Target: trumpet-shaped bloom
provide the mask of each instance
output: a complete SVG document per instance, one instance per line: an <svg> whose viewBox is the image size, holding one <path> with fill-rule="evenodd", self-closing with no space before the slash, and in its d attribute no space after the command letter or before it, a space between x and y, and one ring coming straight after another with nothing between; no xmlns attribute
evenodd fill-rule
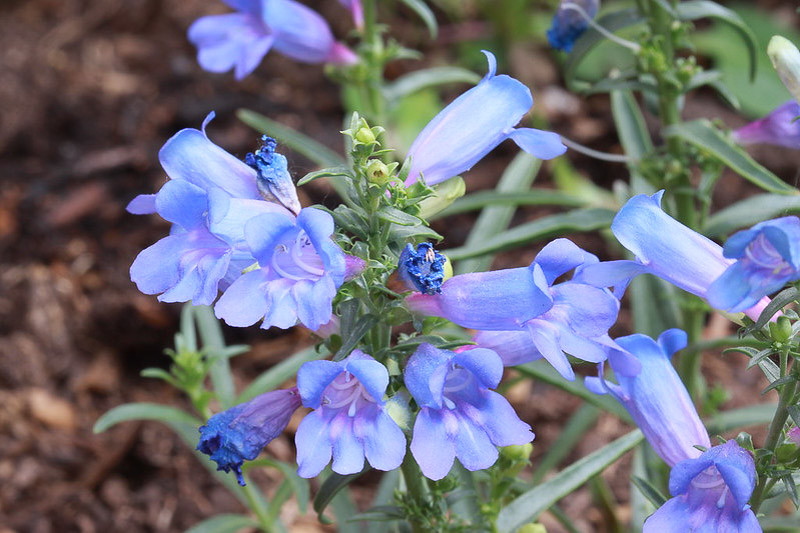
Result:
<svg viewBox="0 0 800 533"><path fill-rule="evenodd" d="M268 392L213 416L199 429L201 436L196 450L206 454L219 465L217 469L226 472L233 470L240 485L245 486L241 468L245 460L254 460L262 449L285 429L292 415L302 403L297 388Z"/></svg>
<svg viewBox="0 0 800 533"><path fill-rule="evenodd" d="M645 521L643 533L683 533L689 531L699 533L760 533L762 529L748 503L754 489L756 475L754 461L751 454L732 440L711 448L696 458L688 459L674 466L670 474L669 488L672 497Z"/></svg>
<svg viewBox="0 0 800 533"><path fill-rule="evenodd" d="M750 229L737 232L728 239L723 248L724 257L737 260L724 273L711 284L708 291L708 301L713 307L734 312L739 312L754 306L764 297L779 290L788 282L800 279L800 218L793 216L789 216L767 221L757 224Z"/></svg>
<svg viewBox="0 0 800 533"><path fill-rule="evenodd" d="M663 332L656 341L642 334L637 334L615 339L617 344L636 357L642 370L635 376L617 372L618 385L605 381L601 364L599 378L586 378L586 384L589 389L599 394L609 393L625 407L660 457L669 465L673 466L686 459L693 459L701 454L695 446L710 447L709 436L684 385L670 361L672 355L686 346L687 334L678 328ZM615 358L610 358L611 367L616 371Z"/></svg>
<svg viewBox="0 0 800 533"><path fill-rule="evenodd" d="M330 321L332 314L332 301L346 274L347 263L344 252L331 239L334 229L333 219L328 213L314 208L304 208L296 218L282 214L266 214L252 218L244 225L244 235L252 255L258 262L258 268L243 274L226 290L215 306L216 315L232 326L250 326L263 318L262 328L276 327L289 328L299 321L313 331Z"/></svg>
<svg viewBox="0 0 800 533"><path fill-rule="evenodd" d="M635 276L647 273L655 275L686 291L706 299L709 287L734 262L723 256L722 247L667 215L661 208L662 190L652 196L638 195L630 199L617 214L612 222L611 229L618 241L636 257L635 261L626 260L605 262L587 266L580 272L580 280L601 287L612 287L623 290ZM769 300L765 298L743 312L755 320Z"/></svg>
<svg viewBox="0 0 800 533"><path fill-rule="evenodd" d="M411 163L406 185L414 183L422 176L428 185L439 183L468 170L504 140L510 138L522 149L541 159L551 159L564 153L566 148L557 134L529 128L513 128L531 108L534 103L530 90L518 80L505 75L496 75L496 58L491 52L484 51L489 63L489 71L480 83L457 98L437 115L422 131L411 146L408 156Z"/></svg>
<svg viewBox="0 0 800 533"><path fill-rule="evenodd" d="M409 359L404 372L405 385L420 407L414 426L410 449L425 476L435 480L445 477L450 470L456 457L466 469L473 471L490 467L498 458L497 446L521 445L532 441L534 436L529 425L520 420L507 400L501 395L490 390L497 387L503 375L503 365L498 355L490 350L479 348L465 350L459 353L439 349L429 344L422 344Z"/></svg>
<svg viewBox="0 0 800 533"><path fill-rule="evenodd" d="M445 266L447 259L435 250L431 243L424 242L417 245L416 250L411 244L407 244L400 256L398 264L398 273L399 277L409 289L418 291L424 294L436 294L441 292L441 287L445 277Z"/></svg>
<svg viewBox="0 0 800 533"><path fill-rule="evenodd" d="M757 144L768 144L800 149L800 121L795 120L800 116L800 103L794 100L786 102L775 109L765 117L750 123L738 129L733 131L733 139L737 142L744 145Z"/></svg>
<svg viewBox="0 0 800 533"><path fill-rule="evenodd" d="M373 468L386 471L398 468L402 462L406 449L406 440L402 430L386 412L383 398L389 382L388 372L382 364L360 350L355 350L343 361L314 361L305 363L298 372L297 384L304 406L315 410L302 420L295 437L299 476L308 478L316 476L333 459L332 470L340 474L359 473L363 468L365 458Z"/></svg>
<svg viewBox="0 0 800 533"><path fill-rule="evenodd" d="M347 8L351 11L354 23L358 29L363 28L364 24L364 15L362 1L360 0L339 0L341 4Z"/></svg>
<svg viewBox="0 0 800 533"><path fill-rule="evenodd" d="M326 21L313 10L293 0L226 0L227 4L238 12L227 14L202 17L193 23L188 32L189 40L198 48L198 63L206 70L219 73L234 69L235 79L242 79L252 72L271 48L299 61L310 63L328 62L345 64L354 63L357 59L354 53L340 43L336 42Z"/></svg>
<svg viewBox="0 0 800 533"><path fill-rule="evenodd" d="M278 142L264 134L261 139L263 145L254 153L248 153L245 158L245 163L257 172L257 186L260 193L266 200L277 202L296 214L302 209L299 201L294 183L288 170L288 164L284 155L274 152Z"/></svg>
<svg viewBox="0 0 800 533"><path fill-rule="evenodd" d="M547 32L547 36L551 47L567 52L571 51L575 41L586 31L589 25L587 18L595 18L599 7L599 0L561 0L559 7Z"/></svg>

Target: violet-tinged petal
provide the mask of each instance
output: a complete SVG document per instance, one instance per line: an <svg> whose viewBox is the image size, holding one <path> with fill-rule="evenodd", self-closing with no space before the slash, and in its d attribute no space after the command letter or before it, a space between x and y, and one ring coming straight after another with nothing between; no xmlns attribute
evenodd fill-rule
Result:
<svg viewBox="0 0 800 533"><path fill-rule="evenodd" d="M296 227L296 220L289 215L278 213L265 213L249 220L245 225L244 234L247 242L253 255L262 267L269 265L271 261L282 236Z"/></svg>
<svg viewBox="0 0 800 533"><path fill-rule="evenodd" d="M341 4L347 8L351 11L354 23L357 28L361 29L364 25L364 15L362 1L360 0L339 0Z"/></svg>
<svg viewBox="0 0 800 533"><path fill-rule="evenodd" d="M127 206L126 209L129 213L137 215L152 214L156 212L155 200L156 196L155 194L140 194L133 199Z"/></svg>
<svg viewBox="0 0 800 533"><path fill-rule="evenodd" d="M264 17L275 38L274 48L285 55L300 61L310 63L319 63L331 61L334 47L336 43L327 22L316 12L304 5L292 0L271 0L265 4Z"/></svg>
<svg viewBox="0 0 800 533"><path fill-rule="evenodd" d="M789 148L800 149L800 121L795 120L800 114L800 104L792 99L780 105L763 118L750 123L732 132L734 141L744 145L755 144L771 144Z"/></svg>
<svg viewBox="0 0 800 533"><path fill-rule="evenodd" d="M261 326L262 329L267 329L271 327L277 327L283 329L287 329L295 325L298 320L297 307L292 290L295 283L291 280L280 278L272 281L266 291L269 304L268 309L264 316L264 320Z"/></svg>
<svg viewBox="0 0 800 533"><path fill-rule="evenodd" d="M454 439L456 455L459 461L467 470L474 471L486 469L495 463L499 455L497 448L491 441L484 428L475 423L471 418L464 416L458 416L458 428Z"/></svg>
<svg viewBox="0 0 800 533"><path fill-rule="evenodd" d="M480 346L495 351L501 358L505 366L514 366L543 358L542 355L538 350L535 345L531 336L527 330L521 329L514 331L479 331L474 335L473 340Z"/></svg>
<svg viewBox="0 0 800 533"><path fill-rule="evenodd" d="M229 13L231 14L205 16L195 21L189 28L188 38L197 48L197 60L201 67L209 72L222 73L234 69L235 78L240 81L255 69L274 44L274 39L269 29L259 17L245 13Z"/></svg>
<svg viewBox="0 0 800 533"><path fill-rule="evenodd" d="M358 350L354 350L345 368L349 372L356 377L364 388L379 405L383 404L383 400L389 381L389 376L383 364L371 358L358 359L359 353L364 354Z"/></svg>
<svg viewBox="0 0 800 533"><path fill-rule="evenodd" d="M410 393L421 407L430 407L438 409L442 408L442 390L444 386L444 381L448 372L447 364L452 358L452 353L448 351L439 349L428 343L421 343L412 357L407 361L404 372L404 382Z"/></svg>
<svg viewBox="0 0 800 533"><path fill-rule="evenodd" d="M183 180L173 180L166 183L156 195L155 202L156 210L163 219L180 226L187 231L200 228L206 225L205 217L209 209L208 195L203 189Z"/></svg>
<svg viewBox="0 0 800 533"><path fill-rule="evenodd" d="M452 468L455 458L455 445L449 436L455 433L458 422L452 412L423 407L418 414L414 426L410 449L423 474L429 479L436 480L444 478Z"/></svg>
<svg viewBox="0 0 800 533"><path fill-rule="evenodd" d="M363 469L365 457L363 445L358 440L354 434L353 429L354 418L349 416L346 411L340 411L329 423L329 428L333 449L332 470L337 473L343 475L358 473Z"/></svg>
<svg viewBox="0 0 800 533"><path fill-rule="evenodd" d="M534 437L529 425L520 420L513 408L505 397L493 391L484 391L484 402L476 409L480 414L480 422L492 442L499 446L521 445L530 442Z"/></svg>
<svg viewBox="0 0 800 533"><path fill-rule="evenodd" d="M242 275L227 288L215 305L215 315L231 327L247 327L263 319L269 308L269 302L265 292L262 287L270 282L267 273L260 268Z"/></svg>
<svg viewBox="0 0 800 533"><path fill-rule="evenodd" d="M528 322L526 326L537 349L548 362L566 379L570 381L575 380L575 375L570 363L559 342L559 333L557 327L544 320L535 319Z"/></svg>
<svg viewBox="0 0 800 533"><path fill-rule="evenodd" d="M370 465L380 470L389 471L396 469L401 465L406 452L406 440L403 432L387 413L375 406L365 406L354 421L354 433L359 441L363 442L364 453Z"/></svg>
<svg viewBox="0 0 800 533"><path fill-rule="evenodd" d="M795 444L795 445L800 446L800 427L793 427L787 432L787 436L789 440Z"/></svg>
<svg viewBox="0 0 800 533"><path fill-rule="evenodd" d="M322 361L311 361L302 365L298 371L297 378L297 386L305 407L316 409L322 405L323 394L326 388L336 377L344 371L344 362Z"/></svg>
<svg viewBox="0 0 800 533"><path fill-rule="evenodd" d="M524 151L540 159L549 160L564 154L568 148L563 143L560 135L555 133L531 128L517 128L512 130L508 136L513 141Z"/></svg>
<svg viewBox="0 0 800 533"><path fill-rule="evenodd" d="M483 348L472 348L455 354L452 358L453 363L467 369L478 381L480 387L495 389L499 384L503 375L503 366L501 358L492 350Z"/></svg>
<svg viewBox="0 0 800 533"><path fill-rule="evenodd" d="M582 249L568 239L564 238L559 238L547 244L535 257L535 261L541 268L545 276L548 285L552 285L559 277L580 266L590 264L596 264L598 261L596 256Z"/></svg>
<svg viewBox="0 0 800 533"><path fill-rule="evenodd" d="M182 255L191 245L191 237L184 233L163 238L138 254L130 269L131 280L135 283L140 291L145 294L160 294L176 284L180 279L181 268L180 259Z"/></svg>
<svg viewBox="0 0 800 533"><path fill-rule="evenodd" d="M295 444L297 451L298 475L304 478L309 478L318 475L330 461L332 456L332 445L328 422L320 411L313 411L305 416L298 427L295 437Z"/></svg>

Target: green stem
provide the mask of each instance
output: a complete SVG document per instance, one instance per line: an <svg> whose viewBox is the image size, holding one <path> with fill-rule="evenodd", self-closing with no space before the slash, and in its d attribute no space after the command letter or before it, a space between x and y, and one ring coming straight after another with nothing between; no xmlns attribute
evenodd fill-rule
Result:
<svg viewBox="0 0 800 533"><path fill-rule="evenodd" d="M411 496L418 507L423 508L429 504L430 492L424 477L421 472L412 455L409 451L406 455L401 467L406 486L407 493ZM425 533L426 530L425 525L418 520L414 520L414 517L409 517L410 524L413 533Z"/></svg>
<svg viewBox="0 0 800 533"><path fill-rule="evenodd" d="M365 58L366 66L368 70L365 87L369 102L371 120L380 125L385 124L385 105L382 91L383 79L383 45L381 35L377 23L377 0L367 0L363 3L364 15L364 40L368 51Z"/></svg>

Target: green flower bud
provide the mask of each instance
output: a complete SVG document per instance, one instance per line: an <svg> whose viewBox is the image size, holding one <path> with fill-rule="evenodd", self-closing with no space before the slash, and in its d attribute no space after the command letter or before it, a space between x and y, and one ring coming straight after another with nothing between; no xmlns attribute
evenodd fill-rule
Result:
<svg viewBox="0 0 800 533"><path fill-rule="evenodd" d="M769 329L772 340L783 343L789 340L792 335L792 325L790 320L785 316L780 316L776 322L769 322Z"/></svg>
<svg viewBox="0 0 800 533"><path fill-rule="evenodd" d="M779 462L783 463L787 463L793 461L795 457L797 450L797 446L792 443L784 443L776 448L775 455Z"/></svg>
<svg viewBox="0 0 800 533"><path fill-rule="evenodd" d="M376 142L376 138L374 134L370 128L366 126L360 128L357 132L355 136L355 140L363 144L371 144Z"/></svg>
<svg viewBox="0 0 800 533"><path fill-rule="evenodd" d="M527 443L522 445L513 445L502 447L500 449L500 455L505 459L513 461L527 461L533 451L533 447L532 443Z"/></svg>
<svg viewBox="0 0 800 533"><path fill-rule="evenodd" d="M371 183L379 185L384 185L389 182L392 176L390 171L386 164L378 159L371 159L367 165L366 172L368 180Z"/></svg>
<svg viewBox="0 0 800 533"><path fill-rule="evenodd" d="M444 275L443 282L453 277L454 273L453 270L452 263L449 259L445 254L441 254L445 257L446 260L444 266Z"/></svg>
<svg viewBox="0 0 800 533"><path fill-rule="evenodd" d="M466 190L464 180L460 177L455 177L443 182L434 188L435 194L423 200L419 203L420 209L419 216L426 220L448 207L457 199L464 195Z"/></svg>
<svg viewBox="0 0 800 533"><path fill-rule="evenodd" d="M547 533L545 526L540 523L530 523L524 525L517 530L517 533Z"/></svg>
<svg viewBox="0 0 800 533"><path fill-rule="evenodd" d="M793 97L800 102L800 52L796 46L789 40L781 36L773 36L768 45L767 52L780 78Z"/></svg>

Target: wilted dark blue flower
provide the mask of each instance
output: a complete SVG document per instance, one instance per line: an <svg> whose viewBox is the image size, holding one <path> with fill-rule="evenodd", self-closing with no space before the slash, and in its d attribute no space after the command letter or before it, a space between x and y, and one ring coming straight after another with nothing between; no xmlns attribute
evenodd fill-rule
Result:
<svg viewBox="0 0 800 533"><path fill-rule="evenodd" d="M302 420L295 437L299 476L307 478L317 476L333 457L332 470L340 475L361 472L365 458L374 469L388 471L400 467L406 450L406 440L402 430L386 412L383 398L389 382L388 372L382 364L359 350L355 350L343 361L314 361L305 363L298 372L297 384L304 406L315 410Z"/></svg>
<svg viewBox="0 0 800 533"><path fill-rule="evenodd" d="M255 459L263 448L284 430L292 415L301 404L300 396L296 388L268 392L213 416L199 430L201 434L197 449L206 454L219 465L217 469L225 472L234 471L240 485L245 486L241 468L244 461Z"/></svg>
<svg viewBox="0 0 800 533"><path fill-rule="evenodd" d="M294 183L288 170L288 164L284 155L275 152L277 141L270 137L263 135L261 139L262 145L256 152L246 154L245 163L257 172L257 185L260 192L267 201L276 201L297 215L301 208Z"/></svg>
<svg viewBox="0 0 800 533"><path fill-rule="evenodd" d="M410 449L425 476L436 481L446 476L456 457L466 469L473 471L490 467L498 458L497 446L521 445L532 441L534 436L529 425L520 420L507 400L501 395L490 390L497 387L503 375L503 365L498 355L491 350L479 348L465 350L459 353L439 349L429 344L422 344L409 359L404 372L405 385L420 407L414 426Z"/></svg>
<svg viewBox="0 0 800 533"><path fill-rule="evenodd" d="M611 229L618 241L636 257L635 261L626 260L605 262L587 266L580 275L582 281L601 287L614 287L618 297L632 279L641 274L653 274L692 294L707 300L709 287L734 262L723 256L722 247L667 215L661 208L662 190L651 196L639 195L632 197L619 211L612 222ZM743 312L755 320L769 301L765 298Z"/></svg>
<svg viewBox="0 0 800 533"><path fill-rule="evenodd" d="M571 51L574 43L587 29L589 25L587 17L592 19L596 16L599 6L599 0L561 0L559 7L547 32L548 41L551 47L567 52Z"/></svg>
<svg viewBox="0 0 800 533"><path fill-rule="evenodd" d="M400 256L398 264L398 275L410 290L416 290L424 294L436 294L441 292L441 287L445 277L445 265L448 259L436 251L431 243L424 242L417 245L415 250L412 244L407 244Z"/></svg>
<svg viewBox="0 0 800 533"><path fill-rule="evenodd" d="M800 120L796 120L800 115L800 104L795 99L784 103L763 118L750 123L734 131L733 138L736 142L746 145L753 144L766 144L777 145L800 150Z"/></svg>
<svg viewBox="0 0 800 533"><path fill-rule="evenodd" d="M734 312L743 311L755 305L764 297L781 289L786 283L800 279L800 219L793 215L759 223L747 230L740 231L731 236L722 248L725 257L736 260L725 272L712 283L707 293L708 301L713 307Z"/></svg>
<svg viewBox="0 0 800 533"><path fill-rule="evenodd" d="M293 0L224 0L236 13L203 17L194 22L188 32L189 39L198 49L198 61L204 69L213 72L225 72L233 68L236 79L242 79L253 71L271 48L302 62L315 63L329 62L347 64L356 62L357 58L353 52L335 40L326 21L313 10Z"/></svg>
<svg viewBox="0 0 800 533"><path fill-rule="evenodd" d="M598 394L610 393L625 407L660 457L671 467L684 460L697 457L701 453L695 446L710 447L709 436L684 385L670 361L672 355L686 346L687 338L685 331L677 329L670 329L661 334L656 342L646 335L636 334L615 339L616 343L629 353L636 357L640 364L641 371L633 376L618 371L615 357L608 358L615 373L619 384L608 383L603 377L603 369L600 365L600 378L588 377L585 381L588 388Z"/></svg>
<svg viewBox="0 0 800 533"><path fill-rule="evenodd" d="M330 321L332 314L332 301L346 276L347 263L344 251L331 239L334 229L334 222L330 214L315 208L305 208L295 217L283 214L267 214L253 218L244 225L244 235L252 255L258 263L258 267L241 275L221 296L215 307L216 315L230 325L242 327L251 325L263 319L261 327L265 329L270 327L289 328L299 321L308 328L315 330Z"/></svg>
<svg viewBox="0 0 800 533"><path fill-rule="evenodd" d="M457 98L437 115L416 138L408 153L411 163L406 185L414 183L422 176L428 185L439 183L468 170L504 140L510 138L522 149L541 159L551 159L564 153L566 149L558 134L529 128L513 128L534 105L530 90L518 80L505 75L496 76L496 58L491 52L484 51L489 63L489 71L480 83Z"/></svg>
<svg viewBox="0 0 800 533"><path fill-rule="evenodd" d="M685 460L673 467L670 476L669 487L672 497L645 521L643 533L684 533L688 531L699 533L760 533L762 529L748 503L754 489L756 476L754 461L750 453L738 445L733 439L724 444L711 448L696 458Z"/></svg>

